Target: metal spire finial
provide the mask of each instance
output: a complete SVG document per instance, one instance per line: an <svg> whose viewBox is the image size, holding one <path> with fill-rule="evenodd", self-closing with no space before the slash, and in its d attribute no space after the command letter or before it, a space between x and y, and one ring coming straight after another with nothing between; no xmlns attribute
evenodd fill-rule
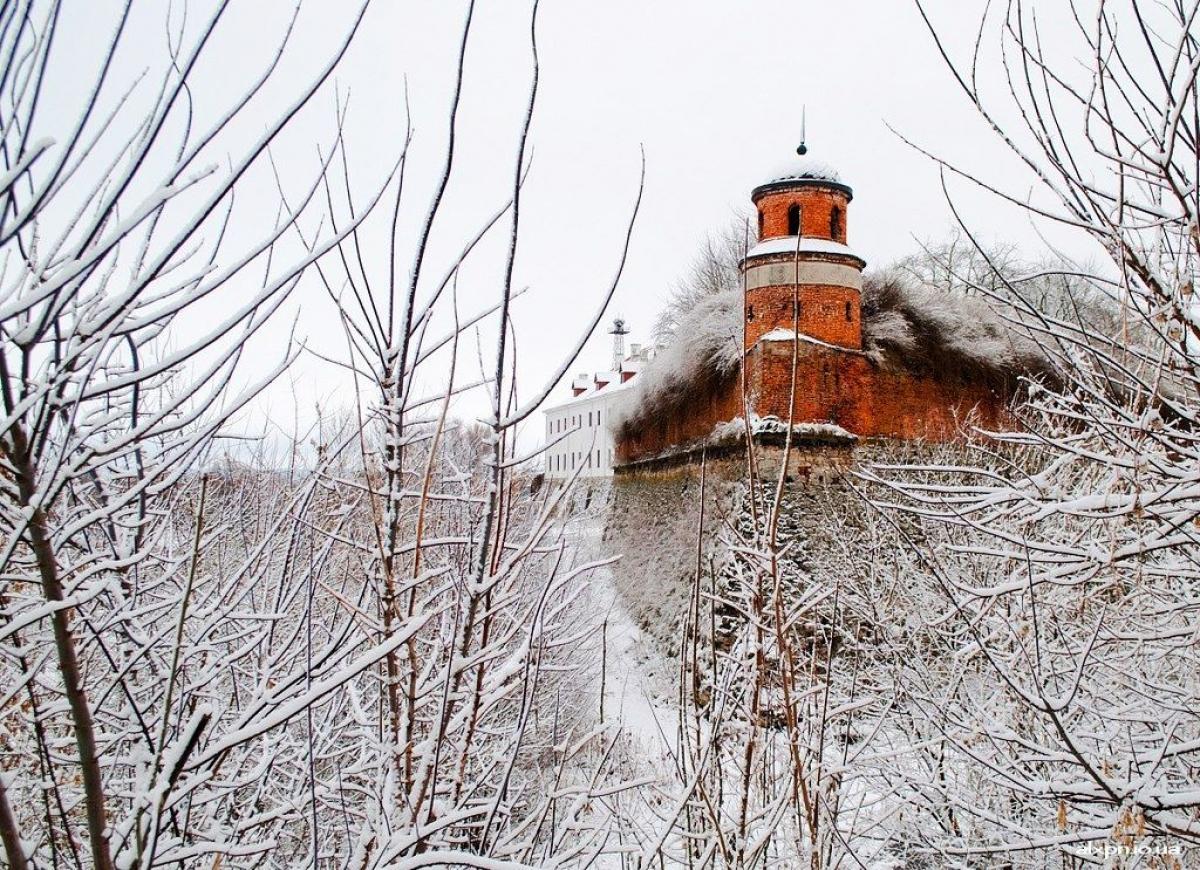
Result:
<svg viewBox="0 0 1200 870"><path fill-rule="evenodd" d="M802 106L801 133L801 142L796 150L798 155L803 156L807 153L806 136L806 106Z"/></svg>

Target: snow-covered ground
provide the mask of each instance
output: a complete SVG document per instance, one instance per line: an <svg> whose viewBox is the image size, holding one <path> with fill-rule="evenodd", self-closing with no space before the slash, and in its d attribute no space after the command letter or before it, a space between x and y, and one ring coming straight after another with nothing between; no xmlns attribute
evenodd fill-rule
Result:
<svg viewBox="0 0 1200 870"><path fill-rule="evenodd" d="M604 634L604 710L606 720L618 720L623 731L649 759L660 758L665 760L668 747L676 745L678 730L678 714L671 699L672 664L656 650L635 624L616 591L611 568L597 572L596 595L607 613L601 627Z"/></svg>
<svg viewBox="0 0 1200 870"><path fill-rule="evenodd" d="M676 665L663 655L638 627L618 591L613 575L621 566L620 560L592 572L590 601L597 624L594 628L598 634L597 653L603 657L598 677L603 685L603 714L605 722L617 721L632 750L647 760L670 763L670 749L676 745L678 733L678 712L674 696L677 683ZM604 517L598 513L572 523L570 535L580 552L590 559L610 558L616 554L606 551L602 544Z"/></svg>

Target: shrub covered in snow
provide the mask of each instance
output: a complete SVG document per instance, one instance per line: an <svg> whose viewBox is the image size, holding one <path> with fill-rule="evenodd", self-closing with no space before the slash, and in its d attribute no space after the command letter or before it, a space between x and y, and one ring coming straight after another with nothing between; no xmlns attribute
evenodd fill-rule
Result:
<svg viewBox="0 0 1200 870"><path fill-rule="evenodd" d="M743 341L741 290L726 289L701 298L677 323L671 336L637 379L635 388L627 391L622 403L614 410L610 425L618 435L628 427L633 428L660 414L668 415L680 409L692 395L718 389L738 374Z"/></svg>
<svg viewBox="0 0 1200 870"><path fill-rule="evenodd" d="M863 347L869 357L878 365L905 368L919 374L950 371L993 384L1009 383L1023 375L1052 375L1050 362L1042 350L1020 328L1005 320L995 307L979 297L969 297L907 280L894 271L866 276L862 296Z"/></svg>

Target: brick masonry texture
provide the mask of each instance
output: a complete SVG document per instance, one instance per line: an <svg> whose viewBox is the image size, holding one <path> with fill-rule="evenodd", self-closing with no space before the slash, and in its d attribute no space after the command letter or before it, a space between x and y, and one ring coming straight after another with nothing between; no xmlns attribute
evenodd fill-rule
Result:
<svg viewBox="0 0 1200 870"><path fill-rule="evenodd" d="M969 421L986 428L1003 426L1006 420L1007 398L982 384L948 376L939 378L880 367L860 353L801 342L797 354L795 400L791 419L796 422L830 422L864 438L922 439L937 442L962 438L962 425ZM717 424L743 415L741 378L736 378L698 394L670 419L657 420L618 442L618 462L630 462L664 454L706 438ZM746 358L746 393L752 416L788 419L788 398L791 393L792 341L761 342Z"/></svg>
<svg viewBox="0 0 1200 870"><path fill-rule="evenodd" d="M854 288L825 285L803 285L799 285L799 332L825 342L855 349L862 347L860 292ZM795 297L792 285L763 287L747 291L744 304L746 346L752 347L760 337L777 328L792 330L795 322L792 309Z"/></svg>
<svg viewBox="0 0 1200 870"><path fill-rule="evenodd" d="M982 426L999 426L1005 415L1006 400L986 386L950 376L939 377L920 376L904 370L889 370L875 364L863 355L801 341L797 351L795 398L791 416L794 421L835 423L862 437L920 438L937 442L959 438L961 425L972 414ZM793 342L764 342L747 357L747 392L756 415L788 419L788 398L791 393Z"/></svg>
<svg viewBox="0 0 1200 870"><path fill-rule="evenodd" d="M845 193L839 190L809 184L792 190L773 191L760 195L756 201L760 217L760 229L759 240L788 236L788 211L794 205L800 205L801 236L818 238L845 243L849 199ZM840 225L836 234L832 232L834 228L833 211L836 207L840 212Z"/></svg>
<svg viewBox="0 0 1200 870"><path fill-rule="evenodd" d="M618 440L616 451L617 463L654 456L673 446L687 445L706 438L718 423L743 416L742 390L739 376L729 381L710 385L707 389L699 389L689 396L684 406L674 415L657 417L633 432Z"/></svg>

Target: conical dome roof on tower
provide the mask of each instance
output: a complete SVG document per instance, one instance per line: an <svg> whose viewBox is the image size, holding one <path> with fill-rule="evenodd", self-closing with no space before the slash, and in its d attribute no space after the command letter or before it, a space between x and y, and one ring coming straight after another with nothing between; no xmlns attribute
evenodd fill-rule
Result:
<svg viewBox="0 0 1200 870"><path fill-rule="evenodd" d="M815 159L806 154L793 156L785 162L776 166L774 171L768 178L765 183L770 183L783 181L804 180L828 181L842 183L842 179L837 170L829 163Z"/></svg>
<svg viewBox="0 0 1200 870"><path fill-rule="evenodd" d="M777 165L753 191L752 198L756 199L762 193L789 187L812 185L831 186L846 193L848 199L852 198L852 189L845 183L837 170L831 163L808 156L806 147L801 146L796 155Z"/></svg>

